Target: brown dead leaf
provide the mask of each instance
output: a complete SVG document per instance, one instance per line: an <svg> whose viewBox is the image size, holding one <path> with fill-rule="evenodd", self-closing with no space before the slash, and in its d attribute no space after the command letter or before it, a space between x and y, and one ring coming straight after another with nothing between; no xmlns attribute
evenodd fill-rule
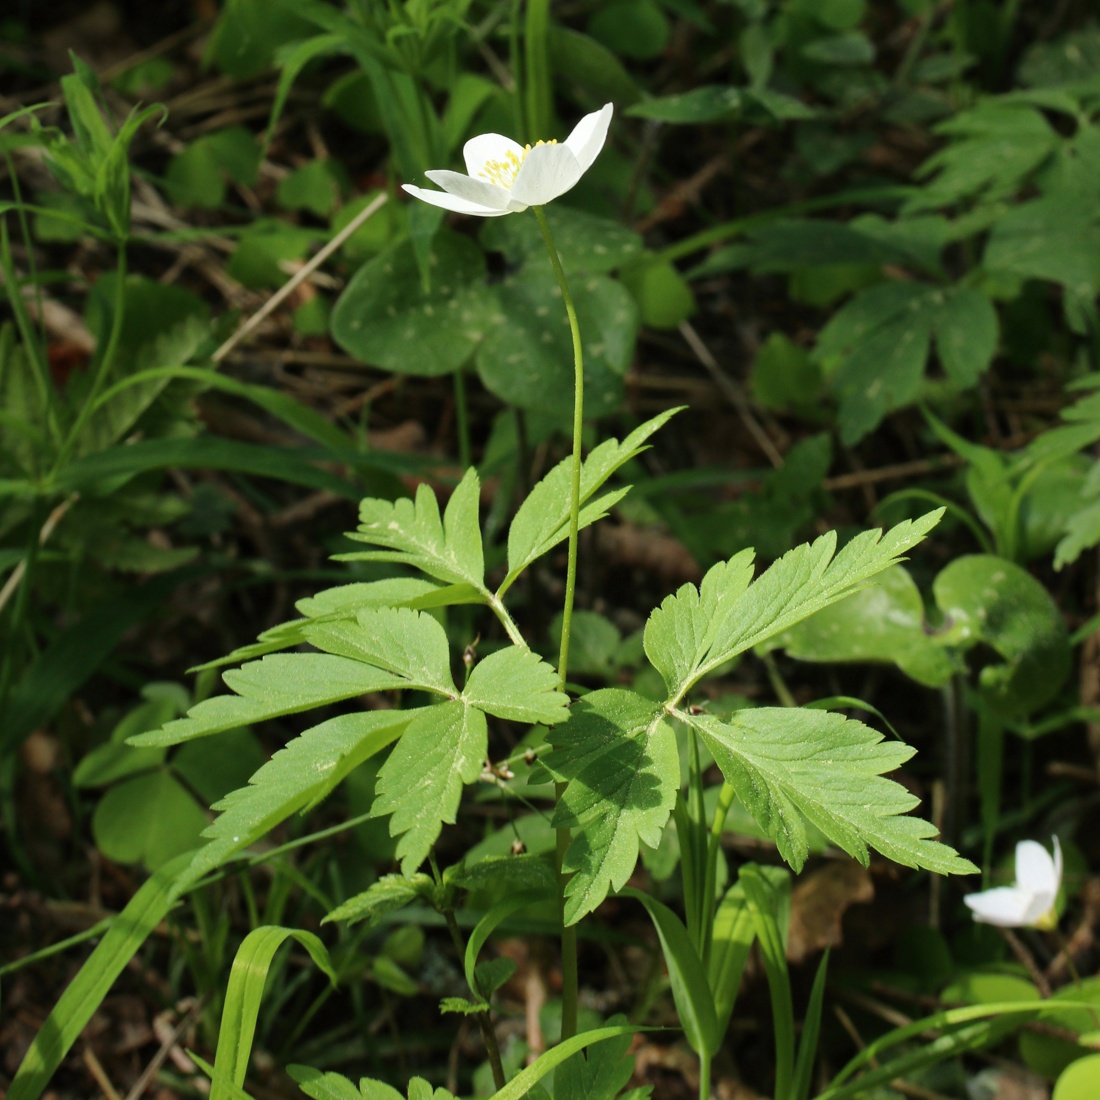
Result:
<svg viewBox="0 0 1100 1100"><path fill-rule="evenodd" d="M842 941L842 922L845 911L853 904L870 902L874 896L874 887L869 872L853 860L827 864L800 877L792 893L790 926L787 952L788 960L797 963L827 948L839 946Z"/></svg>

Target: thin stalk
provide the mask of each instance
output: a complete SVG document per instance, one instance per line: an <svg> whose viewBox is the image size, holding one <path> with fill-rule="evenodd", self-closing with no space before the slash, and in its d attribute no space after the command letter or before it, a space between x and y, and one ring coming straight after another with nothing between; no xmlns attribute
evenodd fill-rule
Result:
<svg viewBox="0 0 1100 1100"><path fill-rule="evenodd" d="M574 356L574 408L567 573L558 668L558 674L563 690L567 682L571 625L576 583L581 477L584 390L583 351L578 320L566 277L542 206L533 207L563 299L571 332ZM556 853L562 926L561 944L563 985L561 1039L568 1039L576 1033L578 997L577 945L576 928L566 925L564 920L566 875L564 871L564 857L570 841L570 830L566 827L557 829ZM556 799L560 801L564 794L564 784L556 784Z"/></svg>
<svg viewBox="0 0 1100 1100"><path fill-rule="evenodd" d="M716 891L717 862L721 853L721 839L727 817L735 797L735 788L725 781L720 790L709 833L705 863L706 871L705 891L706 896L713 899ZM713 919L704 925L704 938L700 953L704 963L708 963L713 939Z"/></svg>
<svg viewBox="0 0 1100 1100"><path fill-rule="evenodd" d="M54 463L52 474L56 476L65 466L96 406L96 401L108 377L119 346L124 321L127 271L127 250L125 241L119 241L114 306L111 328L106 345L98 359L91 387L85 398L75 421L70 429Z"/></svg>
<svg viewBox="0 0 1100 1100"><path fill-rule="evenodd" d="M494 1031L487 1013L479 1011L476 1016L486 1049L493 1076L495 1086L497 1090L503 1089L506 1083L501 1056ZM448 907L443 914L460 962L465 956L466 947L456 920L453 909ZM480 990L476 989L470 991L476 996L482 996Z"/></svg>

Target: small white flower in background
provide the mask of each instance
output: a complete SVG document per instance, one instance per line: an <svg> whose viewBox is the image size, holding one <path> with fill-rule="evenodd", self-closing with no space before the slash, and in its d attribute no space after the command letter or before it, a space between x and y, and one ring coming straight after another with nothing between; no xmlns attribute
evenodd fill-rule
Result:
<svg viewBox="0 0 1100 1100"><path fill-rule="evenodd" d="M1057 835L1053 839L1054 857L1039 843L1029 840L1020 842L1016 849L1016 881L1013 886L996 888L967 896L963 900L971 910L976 921L1003 927L1033 927L1049 931L1057 926L1057 917L1054 906L1062 878L1062 855Z"/></svg>
<svg viewBox="0 0 1100 1100"><path fill-rule="evenodd" d="M563 143L552 141L523 146L504 136L493 133L479 135L466 142L463 153L468 175L446 170L429 170L424 175L445 190L435 191L404 184L403 189L423 201L451 211L487 217L495 217L543 205L571 189L592 164L603 147L614 107L609 103L599 110L583 117Z"/></svg>

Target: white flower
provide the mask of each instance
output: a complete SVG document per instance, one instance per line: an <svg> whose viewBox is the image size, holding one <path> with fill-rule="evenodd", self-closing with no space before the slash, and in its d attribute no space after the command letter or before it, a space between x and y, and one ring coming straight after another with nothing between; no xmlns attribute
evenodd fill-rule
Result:
<svg viewBox="0 0 1100 1100"><path fill-rule="evenodd" d="M491 217L522 211L531 206L541 206L571 189L592 164L603 147L614 106L608 102L602 109L583 117L563 143L552 141L523 146L504 136L493 133L479 135L466 142L463 153L468 175L446 170L429 170L424 175L445 190L436 192L404 183L404 190L426 202L455 212Z"/></svg>
<svg viewBox="0 0 1100 1100"><path fill-rule="evenodd" d="M1041 844L1030 840L1020 842L1016 849L1016 881L1013 886L996 888L967 896L963 900L971 910L976 921L1003 927L1032 927L1049 930L1057 926L1057 916L1054 908L1062 877L1062 855L1057 835L1053 839L1054 853L1053 858Z"/></svg>

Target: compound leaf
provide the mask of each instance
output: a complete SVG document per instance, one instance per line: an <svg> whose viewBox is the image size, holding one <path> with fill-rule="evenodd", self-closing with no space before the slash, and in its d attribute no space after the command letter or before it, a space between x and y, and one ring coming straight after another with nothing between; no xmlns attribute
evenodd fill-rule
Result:
<svg viewBox="0 0 1100 1100"><path fill-rule="evenodd" d="M434 886L433 880L427 874L417 873L409 878L396 874L385 875L363 892L349 899L327 914L322 923L333 921L344 921L348 924L366 920L371 925L387 914L405 907L419 899L431 899Z"/></svg>
<svg viewBox="0 0 1100 1100"><path fill-rule="evenodd" d="M357 712L338 716L305 731L273 755L251 778L247 786L235 790L213 806L221 815L203 832L209 843L197 851L185 877L181 877L175 889L189 888L198 878L225 863L230 856L252 844L292 814L315 804L332 791L353 769L395 740L416 712L387 710Z"/></svg>
<svg viewBox="0 0 1100 1100"><path fill-rule="evenodd" d="M879 529L858 534L834 556L836 537L833 531L786 553L751 584L747 583L750 561L747 551L711 568L698 590L686 584L650 615L644 638L646 654L665 679L672 700L677 702L692 685L723 663L867 585L875 575L892 566L938 522L942 508L913 521L905 521L883 534Z"/></svg>
<svg viewBox="0 0 1100 1100"><path fill-rule="evenodd" d="M425 859L443 824L455 822L463 785L475 781L480 774L487 754L487 724L483 712L461 702L450 701L419 710L379 773L377 798L374 807L375 815L391 814L390 833L400 837L396 851L402 862L402 873L410 877Z"/></svg>
<svg viewBox="0 0 1100 1100"><path fill-rule="evenodd" d="M619 890L634 871L641 843L656 848L680 787L680 767L675 735L662 710L635 693L615 688L594 691L575 704L568 722L556 728L550 736L553 750L543 761L556 780L569 782L555 816L554 826L577 829L565 856L564 869L573 874L567 890L566 921L571 924L596 908L611 889Z"/></svg>
<svg viewBox="0 0 1100 1100"><path fill-rule="evenodd" d="M385 607L361 610L353 621L311 624L302 631L307 641L326 652L356 660L387 671L408 681L406 685L454 697L458 694L450 672L448 641L443 627L430 615L407 608Z"/></svg>
<svg viewBox="0 0 1100 1100"><path fill-rule="evenodd" d="M559 690L560 680L554 669L530 650L519 646L511 646L492 653L474 667L462 696L468 704L501 718L522 722L552 725L562 722L568 717L568 697Z"/></svg>
<svg viewBox="0 0 1100 1100"><path fill-rule="evenodd" d="M564 459L535 486L518 510L509 530L508 545L509 572L498 593L502 594L530 564L568 536L571 477L571 459ZM616 470L645 449L646 441L679 409L673 409L662 413L638 427L622 441L607 440L597 446L584 460L581 477L581 528L601 518L626 491L618 491L596 501L591 498Z"/></svg>
<svg viewBox="0 0 1100 1100"><path fill-rule="evenodd" d="M335 560L384 561L409 565L450 584L468 584L484 592L484 561L478 511L480 484L476 471L470 468L452 494L442 518L434 491L423 482L418 488L415 501L405 498L395 502L369 497L361 502L359 528L349 538L386 549L340 555Z"/></svg>
<svg viewBox="0 0 1100 1100"><path fill-rule="evenodd" d="M222 679L236 694L216 696L199 703L189 711L187 717L166 723L162 728L129 739L127 743L138 746L171 745L261 721L307 710L374 692L409 686L401 677L346 657L320 653L272 654L224 674Z"/></svg>
<svg viewBox="0 0 1100 1100"><path fill-rule="evenodd" d="M685 716L703 738L725 776L758 823L775 839L781 855L796 871L801 870L808 853L806 821L810 821L832 841L867 866L870 846L900 864L945 873L973 873L977 869L947 846L928 839L937 832L931 824L907 814L919 801L903 786L882 776L908 760L915 750L899 742L883 741L882 735L859 722L828 712L796 708L755 708L736 712L728 723L707 715Z"/></svg>

